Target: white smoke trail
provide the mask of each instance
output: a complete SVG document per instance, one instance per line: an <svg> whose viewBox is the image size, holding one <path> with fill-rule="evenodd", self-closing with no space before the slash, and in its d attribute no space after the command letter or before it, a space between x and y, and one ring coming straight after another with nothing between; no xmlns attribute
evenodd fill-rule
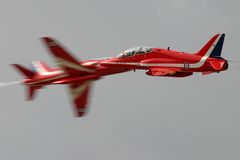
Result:
<svg viewBox="0 0 240 160"><path fill-rule="evenodd" d="M22 83L22 81L15 81L13 82L0 82L0 88L8 86L15 85Z"/></svg>

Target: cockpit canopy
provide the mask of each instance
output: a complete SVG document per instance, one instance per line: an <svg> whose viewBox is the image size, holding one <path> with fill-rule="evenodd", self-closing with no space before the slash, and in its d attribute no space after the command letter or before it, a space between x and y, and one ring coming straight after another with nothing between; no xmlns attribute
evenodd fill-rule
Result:
<svg viewBox="0 0 240 160"><path fill-rule="evenodd" d="M119 58L133 56L134 55L147 53L151 52L153 48L151 47L135 47L130 49L129 49L123 52L116 57L120 57Z"/></svg>

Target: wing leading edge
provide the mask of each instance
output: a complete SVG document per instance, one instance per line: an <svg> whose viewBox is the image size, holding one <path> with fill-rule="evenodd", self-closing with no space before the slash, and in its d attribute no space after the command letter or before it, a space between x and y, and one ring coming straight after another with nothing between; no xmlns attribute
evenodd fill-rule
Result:
<svg viewBox="0 0 240 160"><path fill-rule="evenodd" d="M42 39L44 43L49 50L50 52L53 56L58 66L64 70L68 75L85 75L96 72L94 70L87 68L81 65L81 63L74 57L55 40L53 38L47 37L43 37Z"/></svg>

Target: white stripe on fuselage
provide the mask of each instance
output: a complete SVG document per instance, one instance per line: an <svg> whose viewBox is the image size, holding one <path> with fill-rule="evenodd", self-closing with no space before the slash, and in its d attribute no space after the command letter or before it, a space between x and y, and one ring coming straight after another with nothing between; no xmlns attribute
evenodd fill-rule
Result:
<svg viewBox="0 0 240 160"><path fill-rule="evenodd" d="M67 74L64 74L54 77L44 79L30 83L27 84L32 85L40 84L41 83L50 81L60 79L58 78L63 78L69 76Z"/></svg>
<svg viewBox="0 0 240 160"><path fill-rule="evenodd" d="M105 62L108 64L112 64L129 65L136 66L153 67L177 67L184 68L184 64L174 63L147 63L131 62ZM201 58L199 62L195 63L189 64L189 68L199 68L203 66L207 59L210 55L218 42L221 36L220 34L218 37L212 45L208 50L206 54Z"/></svg>

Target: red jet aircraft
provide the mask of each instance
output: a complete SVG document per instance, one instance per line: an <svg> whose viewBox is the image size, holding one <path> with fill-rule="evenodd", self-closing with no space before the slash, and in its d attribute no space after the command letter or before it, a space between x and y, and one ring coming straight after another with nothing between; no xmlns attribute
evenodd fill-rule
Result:
<svg viewBox="0 0 240 160"><path fill-rule="evenodd" d="M19 70L26 78L22 83L28 87L28 100L33 100L36 90L41 88L46 85L65 84L69 85L70 93L74 105L74 109L77 117L80 117L86 114L86 112L88 101L88 96L91 85L93 81L97 80L103 76L139 69L142 70L146 70L146 74L152 76L179 77L184 77L191 76L195 72L200 72L204 75L217 72L217 73L228 69L228 61L221 57L222 46L223 46L225 34L217 34L210 39L198 52L190 54L185 52L181 52L168 49L149 47L138 47L126 50L116 57L110 58L105 58L83 61L79 61L71 55L53 39L48 37L41 38L52 54L59 68L50 68L40 61L31 62L35 70L30 70L18 64L13 64L13 66Z"/></svg>

